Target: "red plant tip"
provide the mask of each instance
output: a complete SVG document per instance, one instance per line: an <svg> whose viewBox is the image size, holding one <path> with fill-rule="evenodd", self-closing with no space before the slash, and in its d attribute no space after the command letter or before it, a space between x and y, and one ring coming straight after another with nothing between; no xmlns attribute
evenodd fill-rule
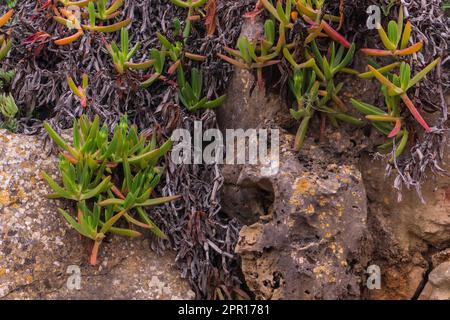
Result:
<svg viewBox="0 0 450 320"><path fill-rule="evenodd" d="M365 54L365 55L372 56L377 56L381 57L390 56L393 54L390 51L377 49L363 48L359 50Z"/></svg>
<svg viewBox="0 0 450 320"><path fill-rule="evenodd" d="M326 22L323 20L322 19L321 25L326 34L332 39L337 42L338 42L348 49L351 47L351 44L339 33L334 29Z"/></svg>
<svg viewBox="0 0 450 320"><path fill-rule="evenodd" d="M78 162L78 160L67 152L64 152L63 155L64 158L68 161L73 164L77 164Z"/></svg>
<svg viewBox="0 0 450 320"><path fill-rule="evenodd" d="M255 10L244 14L243 17L246 18L254 19L255 18L264 11L262 10Z"/></svg>
<svg viewBox="0 0 450 320"><path fill-rule="evenodd" d="M322 21L320 24L325 32L329 37L335 41L340 43L341 44L346 48L349 49L351 46L350 42L349 42L338 32L332 28L329 24L322 20Z"/></svg>
<svg viewBox="0 0 450 320"><path fill-rule="evenodd" d="M407 95L408 94L402 94L401 97L403 101L407 107L410 111L413 116L420 125L424 128L427 133L431 132L431 129L421 115L410 99Z"/></svg>
<svg viewBox="0 0 450 320"><path fill-rule="evenodd" d="M198 21L202 18L198 15L193 15L195 16L189 16L188 19L190 21Z"/></svg>
<svg viewBox="0 0 450 320"><path fill-rule="evenodd" d="M171 75L176 71L179 66L181 62L179 59L178 61L172 64L169 68L167 72L170 76Z"/></svg>
<svg viewBox="0 0 450 320"><path fill-rule="evenodd" d="M243 17L245 18L249 18L253 19L264 11L264 5L258 0L258 1L256 4L254 9L250 12L244 14Z"/></svg>
<svg viewBox="0 0 450 320"><path fill-rule="evenodd" d="M83 97L80 102L81 102L81 106L84 108L88 107L87 106L87 98L85 97Z"/></svg>
<svg viewBox="0 0 450 320"><path fill-rule="evenodd" d="M389 133L388 138L394 138L398 134L401 129L401 122L400 120L396 120L395 125L392 131Z"/></svg>
<svg viewBox="0 0 450 320"><path fill-rule="evenodd" d="M91 266L95 266L97 262L97 258L99 249L100 243L99 241L95 241L93 245L90 257L90 264Z"/></svg>

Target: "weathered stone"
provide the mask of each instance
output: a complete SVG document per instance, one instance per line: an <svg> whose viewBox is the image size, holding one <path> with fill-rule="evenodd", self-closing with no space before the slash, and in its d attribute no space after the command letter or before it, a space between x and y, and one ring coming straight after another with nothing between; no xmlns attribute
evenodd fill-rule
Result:
<svg viewBox="0 0 450 320"><path fill-rule="evenodd" d="M265 88L260 88L257 84L253 73L246 70L236 69L227 91L227 98L224 104L217 108L217 120L220 128L226 129L237 128L245 129L252 128L259 128L261 124L268 121L276 123L283 127L291 125L292 126L295 122L290 115L288 109L281 99L279 95L267 92ZM241 34L246 36L250 39L255 39L261 36L263 27L261 21L255 21L247 19L242 28Z"/></svg>
<svg viewBox="0 0 450 320"><path fill-rule="evenodd" d="M70 228L63 218L57 211L58 207L68 207L66 202L50 200L44 196L51 191L41 177L41 172L45 171L57 179L57 157L45 155L42 141L37 137L12 134L0 129L0 298L5 299L161 299L194 298L187 281L181 279L174 263L174 255L169 253L161 257L151 251L148 240L135 240L116 236L108 237L101 246L97 267L88 266L88 254L90 242L80 237L76 231ZM76 289L76 274L79 268L80 274L80 289Z"/></svg>
<svg viewBox="0 0 450 320"><path fill-rule="evenodd" d="M431 271L428 278L428 281L419 298L421 300L450 300L450 261L441 264Z"/></svg>
<svg viewBox="0 0 450 320"><path fill-rule="evenodd" d="M377 265L380 264L381 272L381 289L376 289L366 290L366 297L372 300L409 300L414 297L423 282L427 267L427 266L424 260L422 264L416 265L413 263L400 263L397 265L386 265L376 262Z"/></svg>
<svg viewBox="0 0 450 320"><path fill-rule="evenodd" d="M281 130L279 170L266 170L274 164L246 165L225 165L223 171L225 180L222 192L222 208L225 213L238 219L246 225L242 228L236 250L242 261L242 269L248 286L258 299L325 299L360 298L366 254L362 249L366 240L366 197L361 176L352 159L345 164L340 156L354 149L354 144L344 130L326 131L324 137L333 142L322 149L316 142L319 123L316 118L311 123L310 133L300 154L292 150L294 137L282 129L294 128L299 125L290 117L289 108L280 97L257 87L252 90L256 80L246 71L236 71L227 95L227 103L217 111L219 126L222 130L235 129L277 128ZM243 34L257 35L260 25L247 22L243 27Z"/></svg>
<svg viewBox="0 0 450 320"><path fill-rule="evenodd" d="M446 249L438 252L432 255L431 259L433 268L434 267L438 267L437 266L444 262L450 261L450 248L448 248Z"/></svg>
<svg viewBox="0 0 450 320"><path fill-rule="evenodd" d="M361 249L365 238L366 208L366 199L361 177L357 168L351 165L342 165L330 159L311 158L309 162L314 169L299 162L296 154L290 150L293 136L281 135L280 168L277 174L262 176L260 166L244 166L235 184L239 186L259 188L272 193L273 201L259 217L257 222L242 229L236 251L241 257L243 271L248 285L258 299L330 299L359 298L365 253Z"/></svg>
<svg viewBox="0 0 450 320"><path fill-rule="evenodd" d="M368 217L369 226L374 242L374 250L371 262L380 265L382 272L383 285L381 290L370 291L368 296L372 299L409 299L416 297L423 281L424 272L431 267L424 257L429 255L429 247L440 248L446 248L450 240L450 177L444 175L433 177L431 173L428 180L422 185L422 195L427 203L422 203L415 190L402 189L402 201L398 203L397 192L393 187L393 177L385 178L384 171L386 163L382 159L375 160L368 156L363 156L360 165L369 202ZM445 150L442 166L445 170L450 170L450 154Z"/></svg>

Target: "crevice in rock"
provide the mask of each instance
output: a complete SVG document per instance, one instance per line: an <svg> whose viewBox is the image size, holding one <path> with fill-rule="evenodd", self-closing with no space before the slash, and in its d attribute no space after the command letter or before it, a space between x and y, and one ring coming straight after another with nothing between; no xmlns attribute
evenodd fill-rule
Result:
<svg viewBox="0 0 450 320"><path fill-rule="evenodd" d="M433 268L433 264L431 258L430 250L428 250L423 256L427 262L427 268L423 275L423 278L416 290L416 291L412 297L411 300L418 300L424 288L428 281L429 274L430 274Z"/></svg>
<svg viewBox="0 0 450 320"><path fill-rule="evenodd" d="M440 254L440 253L444 253L450 249L450 244L446 244L441 247L437 248L431 245L430 244L427 250L423 255L424 259L426 260L428 265L427 269L424 273L422 282L419 285L414 295L410 300L418 300L422 294L426 285L429 281L429 276L432 271L441 263L442 258L440 259L436 256ZM445 258L442 260L446 260Z"/></svg>

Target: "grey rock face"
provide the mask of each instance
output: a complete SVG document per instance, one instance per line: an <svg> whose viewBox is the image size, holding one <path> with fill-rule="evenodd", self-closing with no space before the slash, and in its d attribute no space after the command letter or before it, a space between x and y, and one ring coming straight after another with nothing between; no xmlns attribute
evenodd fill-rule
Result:
<svg viewBox="0 0 450 320"><path fill-rule="evenodd" d="M102 244L96 268L87 264L90 242L80 237L76 231L70 228L64 219L57 211L57 207L68 208L66 203L45 198L50 191L40 175L43 170L57 179L57 159L53 156L47 156L44 151L43 144L37 137L18 135L14 135L4 130L0 130L0 299L193 299L195 294L189 289L187 281L181 279L174 263L174 255L169 253L162 257L151 251L148 240L126 238L113 236L109 238Z"/></svg>
<svg viewBox="0 0 450 320"><path fill-rule="evenodd" d="M366 198L361 176L357 168L351 165L340 165L328 159L322 170L307 168L297 160L297 156L288 149L292 142L292 136L282 135L280 168L277 174L262 177L259 173L261 168L257 166L244 166L235 185L251 186L265 190L272 190L273 201L268 207L266 212L258 217L258 221L242 229L236 251L242 257L242 267L248 285L259 299L350 299L359 298L365 252L362 245L366 238ZM354 260L359 262L352 264L348 263Z"/></svg>

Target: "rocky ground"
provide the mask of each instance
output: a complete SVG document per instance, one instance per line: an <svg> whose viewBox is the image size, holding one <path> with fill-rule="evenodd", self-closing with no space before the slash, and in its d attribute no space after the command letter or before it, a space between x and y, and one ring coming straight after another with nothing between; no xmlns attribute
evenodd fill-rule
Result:
<svg viewBox="0 0 450 320"><path fill-rule="evenodd" d="M42 140L35 136L15 135L0 129L0 299L187 299L191 299L195 296L186 280L182 279L175 265L174 253L168 252L163 256L159 256L150 249L149 239L130 240L119 237L110 237L102 246L99 265L95 267L88 265L89 242L83 240L76 231L68 227L66 222L56 208L67 205L57 200L50 200L45 197L52 191L41 177L43 170L56 178L58 174L56 157L46 154ZM76 279L79 274L79 286Z"/></svg>

